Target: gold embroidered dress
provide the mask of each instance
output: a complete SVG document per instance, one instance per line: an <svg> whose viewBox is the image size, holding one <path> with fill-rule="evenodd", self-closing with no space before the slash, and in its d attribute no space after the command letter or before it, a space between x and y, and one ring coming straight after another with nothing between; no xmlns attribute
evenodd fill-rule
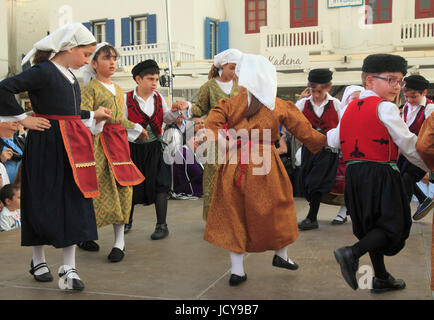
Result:
<svg viewBox="0 0 434 320"><path fill-rule="evenodd" d="M266 150L270 152L270 171L266 174L255 174L253 170L263 167L263 163L252 160L252 152L249 152L249 160L245 167L244 174L240 161L240 146L237 150L238 156L238 164L232 164L227 161L218 168L214 192L205 229L204 239L215 245L237 253L252 252L262 252L268 250L278 250L294 242L298 235L298 228L294 202L292 194L292 186L274 143L259 143L259 155L262 157ZM216 138L218 130L228 121L228 128L238 131L244 128L250 134L252 129L258 129L261 140L265 129L271 130L271 142L279 139L279 125L283 125L313 153L317 153L327 144L326 137L313 129L310 123L296 107L292 102L287 102L277 98L273 112L262 105L259 111L248 120L244 115L247 109L247 92L232 98L221 100L210 113L206 121L206 127L214 132ZM253 140L251 150L255 149Z"/></svg>
<svg viewBox="0 0 434 320"><path fill-rule="evenodd" d="M128 223L131 209L132 199L132 186L120 186L117 182L103 149L99 134L93 136L94 140L94 149L99 190L100 196L93 199L97 225L99 228L109 224L123 224ZM112 119L105 123L113 123L120 124L127 129L133 129L136 124L124 118L124 95L122 90L118 85L114 84L116 92L116 97L102 84L97 79L92 79L86 87L82 91L82 110L96 111L101 106L112 110Z"/></svg>
<svg viewBox="0 0 434 320"><path fill-rule="evenodd" d="M233 80L233 86L230 94L228 95L222 90L215 79L215 78L209 80L200 87L196 103L192 105L193 116L201 117L209 114L210 110L216 105L220 99L229 98L238 95L238 83L236 79ZM204 164L203 181L203 219L206 220L208 215L209 208L211 201L218 166L217 161L217 152L215 152L216 157L215 164L210 164L208 163Z"/></svg>

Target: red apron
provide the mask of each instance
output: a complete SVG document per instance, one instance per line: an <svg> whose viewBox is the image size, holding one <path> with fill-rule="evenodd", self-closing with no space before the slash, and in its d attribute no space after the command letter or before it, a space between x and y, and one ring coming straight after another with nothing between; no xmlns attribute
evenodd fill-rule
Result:
<svg viewBox="0 0 434 320"><path fill-rule="evenodd" d="M143 182L146 179L132 161L130 155L130 149L125 128L120 124L105 124L103 131L100 135L101 144L102 144L104 152L117 182L122 186L134 186Z"/></svg>
<svg viewBox="0 0 434 320"><path fill-rule="evenodd" d="M93 149L93 142L91 134L88 128L82 123L80 116L68 116L52 115L34 114L35 117L40 117L52 120L57 120L59 123L60 130L65 149L72 169L74 179L79 189L85 198L91 198L99 196L96 171L96 166Z"/></svg>

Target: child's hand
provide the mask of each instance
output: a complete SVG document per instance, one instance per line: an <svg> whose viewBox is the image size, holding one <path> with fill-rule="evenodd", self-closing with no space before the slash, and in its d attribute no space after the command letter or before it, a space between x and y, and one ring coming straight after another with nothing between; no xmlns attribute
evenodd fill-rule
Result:
<svg viewBox="0 0 434 320"><path fill-rule="evenodd" d="M148 133L146 129L142 128L142 132L139 137L140 140L148 139L149 137Z"/></svg>
<svg viewBox="0 0 434 320"><path fill-rule="evenodd" d="M301 93L299 97L301 99L306 98L310 96L310 93L309 88L305 88Z"/></svg>
<svg viewBox="0 0 434 320"><path fill-rule="evenodd" d="M176 100L172 105L172 112L180 111L184 110L188 108L188 103L186 101L182 100Z"/></svg>
<svg viewBox="0 0 434 320"><path fill-rule="evenodd" d="M0 157L0 159L2 163L4 163L12 158L13 154L13 153L12 149L8 148L6 148L1 152Z"/></svg>
<svg viewBox="0 0 434 320"><path fill-rule="evenodd" d="M32 130L43 131L50 128L51 126L50 121L47 119L39 117L27 116L24 120L20 121L19 122L25 127Z"/></svg>
<svg viewBox="0 0 434 320"><path fill-rule="evenodd" d="M100 121L109 120L111 119L112 114L111 110L100 106L95 112L94 110L94 118L96 121L96 123L99 123Z"/></svg>

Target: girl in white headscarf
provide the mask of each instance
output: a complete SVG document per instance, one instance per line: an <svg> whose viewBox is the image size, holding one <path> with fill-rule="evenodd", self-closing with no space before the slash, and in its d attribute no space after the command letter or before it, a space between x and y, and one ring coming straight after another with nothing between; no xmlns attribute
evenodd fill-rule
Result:
<svg viewBox="0 0 434 320"><path fill-rule="evenodd" d="M287 256L287 247L295 241L298 235L298 230L291 183L274 144L279 138L279 126L282 125L313 152L319 152L326 144L326 137L315 130L293 103L276 98L277 86L276 71L274 67L265 57L256 55L243 55L237 69L240 88L243 92L238 96L221 100L210 112L205 124L206 128L211 131L208 136L216 138L226 123L229 130L235 130L231 136L235 137L239 133L248 133L248 139L229 142L242 146L235 152L237 156L235 165L230 157L231 149L227 158L231 160L219 165L215 186L205 230L204 239L229 251L232 267L229 285L238 285L246 280L243 263L244 253L249 252L262 252L268 250L275 250L272 266L294 270L299 266ZM254 139L255 129L259 134L259 139ZM247 155L241 164L242 154ZM262 159L262 164L257 162Z"/></svg>
<svg viewBox="0 0 434 320"><path fill-rule="evenodd" d="M63 264L59 269L59 285L62 289L83 290L84 286L75 269L75 244L84 241L98 239L92 197L98 195L95 166L90 133L81 120L85 119L88 124L110 118L110 112L103 107L94 112L85 112L80 110L80 88L77 80L68 68L77 69L89 62L89 57L95 49L96 40L88 29L78 22L63 27L39 41L23 60L23 64L33 58L34 66L20 74L0 82L0 120L5 121L20 121L29 131L23 157L21 189L22 246L33 246L33 252L30 271L36 281L45 282L54 280L45 259L44 244L63 249ZM35 117L28 117L15 99L15 94L28 91Z"/></svg>
<svg viewBox="0 0 434 320"><path fill-rule="evenodd" d="M208 81L200 87L197 99L195 104L188 103L188 119L193 116L198 117L206 116L217 103L220 99L233 97L239 94L237 78L235 74L235 69L238 62L242 55L242 52L236 49L228 49L216 55L208 76ZM216 159L215 164L204 164L203 187L203 220L207 219L209 207L211 200L218 165ZM184 101L178 101L174 103L175 107L177 103L187 103Z"/></svg>

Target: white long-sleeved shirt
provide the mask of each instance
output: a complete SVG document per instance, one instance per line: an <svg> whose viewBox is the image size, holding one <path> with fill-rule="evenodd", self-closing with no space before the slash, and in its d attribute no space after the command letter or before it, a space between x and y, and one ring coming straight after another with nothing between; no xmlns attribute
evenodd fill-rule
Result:
<svg viewBox="0 0 434 320"><path fill-rule="evenodd" d="M415 120L417 115L421 108L422 107L426 105L425 111L424 113L425 115L425 119L427 119L431 114L434 110L434 104L430 102L427 106L426 103L426 97L424 97L420 104L416 106L411 105L408 103L405 104L403 108L405 108L405 106L408 106L408 109L406 123L409 128ZM405 122L404 112L402 114L402 118Z"/></svg>
<svg viewBox="0 0 434 320"><path fill-rule="evenodd" d="M409 131L408 127L401 117L398 107L391 102L384 101L379 103L378 108L378 117L387 129L391 137L394 142L409 161L420 168L425 171L430 171L420 157L416 149L417 136ZM337 127L328 131L327 136L328 146L341 149L340 142L340 122ZM376 93L370 90L366 90L361 93L360 98L361 99L373 96L379 97Z"/></svg>
<svg viewBox="0 0 434 320"><path fill-rule="evenodd" d="M154 101L154 97L157 93L155 92L149 96L146 100L138 95L136 89L134 89L133 97L135 98L138 103L140 108L144 113L150 117L152 116L155 110ZM163 121L168 124L172 123L178 118L179 114L178 112L172 112L168 107L163 96L160 94L162 100L163 114ZM142 127L137 123L134 129L127 129L128 139L130 142L135 141L139 137L142 132ZM127 96L125 92L124 97L124 116L127 120L128 116Z"/></svg>
<svg viewBox="0 0 434 320"><path fill-rule="evenodd" d="M305 105L307 100L310 100L311 104L312 104L314 113L319 117L321 117L324 111L325 106L329 103L330 99L333 103L335 109L338 114L340 120L341 113L340 115L340 108L341 102L327 93L325 100L319 105L315 104L313 100L312 96L298 100L295 104L298 109L302 112L303 112Z"/></svg>

